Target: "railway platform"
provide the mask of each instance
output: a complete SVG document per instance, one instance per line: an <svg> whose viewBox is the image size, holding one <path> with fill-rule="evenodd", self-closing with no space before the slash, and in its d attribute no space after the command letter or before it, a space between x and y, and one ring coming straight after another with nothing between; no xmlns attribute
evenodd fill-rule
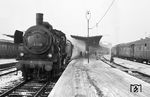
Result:
<svg viewBox="0 0 150 97"><path fill-rule="evenodd" d="M81 59L76 59L72 60L65 70L62 75L57 82L51 92L48 97L150 97L150 84L145 82L122 71L115 68L110 67L109 65L105 63L100 60L96 60L95 58L90 58L90 63L87 63L87 59L83 58L79 58Z"/></svg>
<svg viewBox="0 0 150 97"><path fill-rule="evenodd" d="M116 58L115 56L114 61L114 62L118 64L128 68L133 69L136 71L140 72L149 76L150 76L150 65L148 65L141 63L136 62L123 59L119 58ZM108 55L107 56L103 56L108 60L110 60L110 56Z"/></svg>

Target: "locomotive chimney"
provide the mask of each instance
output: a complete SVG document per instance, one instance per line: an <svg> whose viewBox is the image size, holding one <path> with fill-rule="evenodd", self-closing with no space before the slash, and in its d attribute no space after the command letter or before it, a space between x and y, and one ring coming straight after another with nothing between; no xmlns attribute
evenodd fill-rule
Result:
<svg viewBox="0 0 150 97"><path fill-rule="evenodd" d="M36 25L42 25L43 23L43 14L41 13L36 13Z"/></svg>

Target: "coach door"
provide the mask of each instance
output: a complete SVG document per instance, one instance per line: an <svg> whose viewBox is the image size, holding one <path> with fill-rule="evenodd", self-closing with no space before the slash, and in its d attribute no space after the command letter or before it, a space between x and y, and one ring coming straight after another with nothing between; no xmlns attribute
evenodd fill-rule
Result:
<svg viewBox="0 0 150 97"><path fill-rule="evenodd" d="M120 45L116 46L116 56L120 57L119 56L119 54L120 48L119 50L119 46Z"/></svg>
<svg viewBox="0 0 150 97"><path fill-rule="evenodd" d="M131 50L130 54L133 59L134 55L134 44L131 44L131 48L130 52Z"/></svg>

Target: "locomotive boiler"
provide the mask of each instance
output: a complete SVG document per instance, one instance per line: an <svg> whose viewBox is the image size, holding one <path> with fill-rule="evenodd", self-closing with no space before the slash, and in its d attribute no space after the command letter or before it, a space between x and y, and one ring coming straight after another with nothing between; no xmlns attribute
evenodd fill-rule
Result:
<svg viewBox="0 0 150 97"><path fill-rule="evenodd" d="M23 41L24 42L20 43L19 50L20 54L19 54L17 59L19 62L16 66L18 67L16 68L22 71L22 75L25 80L31 79L32 78L46 80L44 79L48 80L51 79L51 78L59 75L62 70L63 64L67 55L66 51L65 53L66 43L66 37L64 33L58 30L54 29L53 28L48 22L44 22L43 19L43 14L39 13L37 13L36 16L36 25L31 27L26 30L24 35L23 37Z"/></svg>

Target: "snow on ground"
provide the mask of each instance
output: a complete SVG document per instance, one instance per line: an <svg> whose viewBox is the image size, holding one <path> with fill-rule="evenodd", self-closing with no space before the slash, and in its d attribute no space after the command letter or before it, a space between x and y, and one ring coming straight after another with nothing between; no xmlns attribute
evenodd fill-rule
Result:
<svg viewBox="0 0 150 97"><path fill-rule="evenodd" d="M18 75L14 75L16 74L14 73L0 77L0 90L5 87L8 86L15 86L13 85L14 83L13 81L15 80L15 84L18 80L19 82L22 77L21 71L18 71Z"/></svg>
<svg viewBox="0 0 150 97"><path fill-rule="evenodd" d="M150 91L149 93L150 88L150 84L147 83L122 71L115 68L113 68L101 61L96 59L92 58L89 63L87 63L87 59L83 58L79 58L81 59L76 59L69 63L69 64L55 85L48 97L150 97ZM142 84L142 92L134 94L133 92L130 92L130 87L131 83Z"/></svg>
<svg viewBox="0 0 150 97"><path fill-rule="evenodd" d="M16 59L0 59L0 64L5 64L10 63L17 62Z"/></svg>

